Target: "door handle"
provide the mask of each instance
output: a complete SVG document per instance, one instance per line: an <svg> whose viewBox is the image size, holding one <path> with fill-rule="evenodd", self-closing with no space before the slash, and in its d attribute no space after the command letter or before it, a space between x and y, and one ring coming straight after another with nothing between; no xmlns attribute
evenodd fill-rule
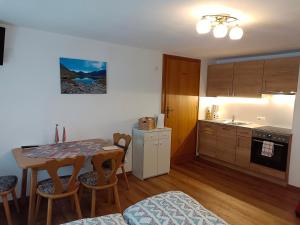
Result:
<svg viewBox="0 0 300 225"><path fill-rule="evenodd" d="M166 108L166 113L165 111L167 119L169 117L169 113L173 111L175 111L169 107L168 105Z"/></svg>

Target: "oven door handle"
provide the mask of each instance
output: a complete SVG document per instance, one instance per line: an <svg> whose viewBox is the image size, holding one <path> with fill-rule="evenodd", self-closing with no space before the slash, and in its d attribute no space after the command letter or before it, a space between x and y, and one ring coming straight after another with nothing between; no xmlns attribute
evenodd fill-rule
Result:
<svg viewBox="0 0 300 225"><path fill-rule="evenodd" d="M256 139L252 139L252 141L263 143L263 141ZM273 142L275 146L285 147L283 146L285 145L275 143Z"/></svg>

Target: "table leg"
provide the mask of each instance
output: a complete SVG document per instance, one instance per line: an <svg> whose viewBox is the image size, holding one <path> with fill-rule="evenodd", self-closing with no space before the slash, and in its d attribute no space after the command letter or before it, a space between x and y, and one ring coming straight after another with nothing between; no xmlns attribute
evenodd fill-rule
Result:
<svg viewBox="0 0 300 225"><path fill-rule="evenodd" d="M28 220L28 225L33 225L35 224L34 217L35 208L36 194L37 176L37 171L36 169L32 169L31 172L31 179L30 190L29 203Z"/></svg>
<svg viewBox="0 0 300 225"><path fill-rule="evenodd" d="M27 179L28 169L23 169L22 172L22 180L21 195L21 203L22 207L25 207L26 200L27 184Z"/></svg>

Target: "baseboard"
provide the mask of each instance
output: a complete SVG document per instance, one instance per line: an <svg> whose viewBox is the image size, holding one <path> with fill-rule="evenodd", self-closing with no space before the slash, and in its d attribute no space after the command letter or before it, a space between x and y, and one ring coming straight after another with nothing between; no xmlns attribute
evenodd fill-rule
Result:
<svg viewBox="0 0 300 225"><path fill-rule="evenodd" d="M131 175L132 173L132 171L126 171L126 175ZM117 176L122 176L123 175L122 171L121 173L118 173Z"/></svg>
<svg viewBox="0 0 300 225"><path fill-rule="evenodd" d="M298 187L288 184L287 187L289 189L292 191L295 191L300 193L300 187Z"/></svg>
<svg viewBox="0 0 300 225"><path fill-rule="evenodd" d="M175 156L172 156L171 161L171 165L174 164L176 165L185 163L192 160L195 160L195 154L191 153L192 154L183 154Z"/></svg>

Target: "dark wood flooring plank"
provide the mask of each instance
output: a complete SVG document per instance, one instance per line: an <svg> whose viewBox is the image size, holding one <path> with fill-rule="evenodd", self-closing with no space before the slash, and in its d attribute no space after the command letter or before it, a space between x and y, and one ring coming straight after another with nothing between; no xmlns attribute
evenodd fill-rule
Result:
<svg viewBox="0 0 300 225"><path fill-rule="evenodd" d="M294 214L294 209L300 198L300 194L297 190L293 190L253 177L244 174L227 168L204 161L192 161L188 163L180 165L173 165L170 174L156 177L141 181L132 175L128 176L130 184L130 190L126 190L126 183L121 176L119 180L119 191L121 206L124 209L137 202L153 195L172 190L180 190L190 195L198 201L204 206L224 219L231 224L236 225L285 225L300 224L300 220ZM60 200L54 202L53 215L53 225L68 222L76 219L76 213L70 208L70 201L66 200ZM97 196L97 202L96 213L98 216L116 212L115 206L107 203L106 198L106 192L100 192ZM81 200L81 204L82 212L84 217L89 217L91 204L91 192L85 191ZM23 208L23 214L18 215L11 204L13 219L15 225L25 225L26 217L26 209ZM38 219L37 225L44 225L46 221L46 201L43 201ZM3 209L1 205L0 210L0 225L6 225Z"/></svg>

